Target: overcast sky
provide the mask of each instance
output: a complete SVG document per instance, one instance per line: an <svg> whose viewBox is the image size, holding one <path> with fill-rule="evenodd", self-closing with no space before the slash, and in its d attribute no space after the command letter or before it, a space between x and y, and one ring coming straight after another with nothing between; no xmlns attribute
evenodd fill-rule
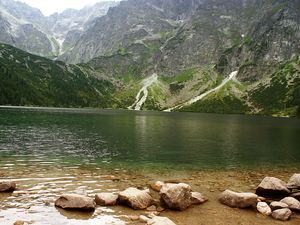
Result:
<svg viewBox="0 0 300 225"><path fill-rule="evenodd" d="M61 12L65 9L69 8L80 9L84 7L86 5L93 4L97 2L105 1L109 1L107 0L18 0L16 1L24 2L33 7L39 8L41 10L43 14L48 16L49 15L55 12ZM111 0L114 1L119 1L117 0Z"/></svg>

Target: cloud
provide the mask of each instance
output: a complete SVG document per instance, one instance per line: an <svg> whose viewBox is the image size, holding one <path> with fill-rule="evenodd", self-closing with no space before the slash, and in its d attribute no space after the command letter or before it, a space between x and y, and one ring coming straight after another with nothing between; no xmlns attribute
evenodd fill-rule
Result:
<svg viewBox="0 0 300 225"><path fill-rule="evenodd" d="M105 1L109 1L107 0L19 0L17 1L24 2L33 7L39 8L42 12L43 14L48 16L49 15L55 12L61 12L66 9L69 8L80 9L87 5L93 4L97 2ZM115 0L113 1L117 1L119 0Z"/></svg>

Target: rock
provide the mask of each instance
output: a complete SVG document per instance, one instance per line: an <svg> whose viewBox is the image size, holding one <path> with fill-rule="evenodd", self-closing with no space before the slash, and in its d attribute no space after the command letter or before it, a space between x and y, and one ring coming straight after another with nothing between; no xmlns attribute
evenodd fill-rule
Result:
<svg viewBox="0 0 300 225"><path fill-rule="evenodd" d="M156 211L155 212L151 212L146 215L150 218L153 218L159 215L160 213Z"/></svg>
<svg viewBox="0 0 300 225"><path fill-rule="evenodd" d="M274 177L265 177L259 185L256 190L256 194L262 196L266 197L275 196L287 196L291 193L290 192L286 186L286 183L279 179Z"/></svg>
<svg viewBox="0 0 300 225"><path fill-rule="evenodd" d="M270 206L273 211L278 209L289 208L288 205L282 202L276 201L272 201L274 202L271 202Z"/></svg>
<svg viewBox="0 0 300 225"><path fill-rule="evenodd" d="M280 209L273 211L273 213L271 214L274 219L280 220L284 221L289 220L292 214L292 211L290 209L284 208L285 209Z"/></svg>
<svg viewBox="0 0 300 225"><path fill-rule="evenodd" d="M99 193L101 194L96 194L95 197L95 201L97 205L106 206L112 206L116 205L118 199L118 195L113 193Z"/></svg>
<svg viewBox="0 0 300 225"><path fill-rule="evenodd" d="M16 188L16 184L15 182L7 181L1 181L0 184L0 192L13 192Z"/></svg>
<svg viewBox="0 0 300 225"><path fill-rule="evenodd" d="M141 190L134 188L129 188L124 191L119 193L119 199L120 203L124 204L134 209L145 209L152 205L154 201L150 194L148 189L146 190Z"/></svg>
<svg viewBox="0 0 300 225"><path fill-rule="evenodd" d="M189 185L182 183L177 184L167 183L169 184L164 184L160 192L160 197L162 202L171 209L178 210L184 210L189 207L192 203L192 197L191 188Z"/></svg>
<svg viewBox="0 0 300 225"><path fill-rule="evenodd" d="M93 198L90 198L85 196L74 194L64 194L55 201L55 206L60 207L64 209L73 209L90 210L94 210L96 205L96 204Z"/></svg>
<svg viewBox="0 0 300 225"><path fill-rule="evenodd" d="M149 220L148 219L147 225L177 225L174 222L169 219L165 217L164 217L157 216L153 218Z"/></svg>
<svg viewBox="0 0 300 225"><path fill-rule="evenodd" d="M135 221L139 220L139 216L128 216L129 219L133 221Z"/></svg>
<svg viewBox="0 0 300 225"><path fill-rule="evenodd" d="M207 201L201 193L197 192L193 192L191 193L192 195L191 199L192 203L193 204L198 205L196 204L201 204Z"/></svg>
<svg viewBox="0 0 300 225"><path fill-rule="evenodd" d="M159 192L160 191L162 187L165 183L161 181L157 181L157 182L150 184L152 190L153 189L155 191Z"/></svg>
<svg viewBox="0 0 300 225"><path fill-rule="evenodd" d="M157 209L155 205L153 205L149 207L148 206L147 211L156 211Z"/></svg>
<svg viewBox="0 0 300 225"><path fill-rule="evenodd" d="M287 188L290 189L300 189L300 174L294 174L289 180L287 184Z"/></svg>
<svg viewBox="0 0 300 225"><path fill-rule="evenodd" d="M295 192L297 193L293 193L289 196L292 197L300 201L300 192Z"/></svg>
<svg viewBox="0 0 300 225"><path fill-rule="evenodd" d="M160 206L158 206L157 209L158 212L162 212L166 209Z"/></svg>
<svg viewBox="0 0 300 225"><path fill-rule="evenodd" d="M15 221L13 225L24 225L26 223L23 221L16 221L16 223Z"/></svg>
<svg viewBox="0 0 300 225"><path fill-rule="evenodd" d="M287 204L289 209L291 209L291 210L300 212L300 202L296 199L292 197L287 197L283 199L280 202Z"/></svg>
<svg viewBox="0 0 300 225"><path fill-rule="evenodd" d="M221 203L234 208L245 208L253 206L255 206L257 203L258 196L256 194L250 193L239 193L228 190L225 190L224 192L220 194L219 199L218 199Z"/></svg>
<svg viewBox="0 0 300 225"><path fill-rule="evenodd" d="M139 219L141 222L146 222L150 220L151 219L143 215L141 215L140 214Z"/></svg>
<svg viewBox="0 0 300 225"><path fill-rule="evenodd" d="M271 209L266 202L258 202L257 205L257 210L262 214L268 216L272 214L272 210Z"/></svg>

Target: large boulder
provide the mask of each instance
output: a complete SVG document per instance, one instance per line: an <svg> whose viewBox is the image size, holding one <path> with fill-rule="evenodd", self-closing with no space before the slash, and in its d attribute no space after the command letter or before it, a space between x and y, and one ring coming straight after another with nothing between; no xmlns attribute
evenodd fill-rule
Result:
<svg viewBox="0 0 300 225"><path fill-rule="evenodd" d="M176 184L170 183L168 183L163 185L160 191L160 197L162 202L167 205L170 209L179 210L184 210L193 204L192 199L192 195L191 188L189 185L182 183Z"/></svg>
<svg viewBox="0 0 300 225"><path fill-rule="evenodd" d="M74 194L64 194L55 201L55 206L65 209L70 209L89 210L94 210L96 205L96 204L93 198L88 197L80 195Z"/></svg>
<svg viewBox="0 0 300 225"><path fill-rule="evenodd" d="M113 193L99 193L101 194L96 194L95 197L95 201L97 205L106 206L111 206L116 205L118 199L118 195Z"/></svg>
<svg viewBox="0 0 300 225"><path fill-rule="evenodd" d="M287 188L292 189L300 189L300 174L294 174L289 180L287 184Z"/></svg>
<svg viewBox="0 0 300 225"><path fill-rule="evenodd" d="M157 216L147 221L147 225L176 225L175 223L166 217L161 217Z"/></svg>
<svg viewBox="0 0 300 225"><path fill-rule="evenodd" d="M287 197L283 199L280 202L287 204L289 209L291 209L291 210L300 212L300 202L296 199L292 197Z"/></svg>
<svg viewBox="0 0 300 225"><path fill-rule="evenodd" d="M285 203L277 201L272 201L274 202L271 202L270 206L273 211L278 209L289 208L289 206Z"/></svg>
<svg viewBox="0 0 300 225"><path fill-rule="evenodd" d="M257 205L257 210L262 214L268 216L272 214L272 211L268 204L265 202L258 202Z"/></svg>
<svg viewBox="0 0 300 225"><path fill-rule="evenodd" d="M286 183L279 179L274 177L265 177L262 181L258 186L256 190L256 194L262 196L266 197L279 196L288 196L290 193L289 189L286 187Z"/></svg>
<svg viewBox="0 0 300 225"><path fill-rule="evenodd" d="M1 181L0 184L0 192L13 192L16 188L16 184L15 182L7 181Z"/></svg>
<svg viewBox="0 0 300 225"><path fill-rule="evenodd" d="M128 206L134 209L139 209L137 210L144 209L145 209L152 205L154 201L150 194L150 192L147 188L147 190L140 190L136 188L129 188L124 191L119 193L119 201L120 203Z"/></svg>
<svg viewBox="0 0 300 225"><path fill-rule="evenodd" d="M234 192L230 190L225 190L224 192L220 194L219 199L218 199L221 203L234 208L247 208L253 206L255 206L257 203L258 196L256 194L250 193L240 193Z"/></svg>
<svg viewBox="0 0 300 225"><path fill-rule="evenodd" d="M284 208L285 209L280 209L273 211L273 213L271 214L274 219L285 221L289 220L292 214L292 211L290 209Z"/></svg>

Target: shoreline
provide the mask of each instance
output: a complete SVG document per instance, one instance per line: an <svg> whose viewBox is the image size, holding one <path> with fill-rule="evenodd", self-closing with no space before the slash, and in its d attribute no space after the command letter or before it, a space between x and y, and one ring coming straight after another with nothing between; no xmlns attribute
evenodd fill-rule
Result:
<svg viewBox="0 0 300 225"><path fill-rule="evenodd" d="M83 108L77 107L74 108L70 107L63 107L31 106L16 106L4 105L0 105L0 109L20 109L35 110L33 109L40 110L59 110L63 112L64 111L70 111L74 112L75 110L84 112L89 113L88 111L93 111L90 113L96 113L101 111L105 111L109 112L114 111L126 112L141 113L160 113L165 114L176 113L185 114L214 115L218 115L241 116L259 118L263 118L284 119L290 119L288 120L295 119L299 121L300 117L285 116L275 115L253 114L251 114L243 113L245 114L227 113L215 113L195 112L190 111L192 112L185 111L187 112L177 111L167 112L163 110L159 111L155 110L133 110L124 108L124 109L102 108L82 107Z"/></svg>
<svg viewBox="0 0 300 225"><path fill-rule="evenodd" d="M69 175L57 180L50 180L40 179L29 170L18 173L11 171L10 178L14 175L16 180L18 176L18 190L11 194L0 194L0 199L2 203L0 214L0 220L13 222L19 220L28 221L32 217L36 218L34 224L39 224L39 221L51 221L51 217L59 217L57 225L64 224L72 221L74 225L81 224L85 221L89 221L98 224L97 221L105 220L110 221L119 221L115 224L126 224L121 221L127 222L127 224L144 224L139 222L135 222L128 220L127 216L135 216L147 213L148 210L136 211L123 206L103 207L97 207L96 211L92 214L73 211L65 211L54 207L54 202L57 197L64 193L69 193L86 194L90 196L100 192L114 192L121 191L131 186L145 188L149 187L149 183L155 181L160 180L168 182L181 182L190 184L194 191L200 192L210 200L206 203L199 206L193 206L183 212L169 211L161 212L161 216L166 216L178 225L197 225L201 224L206 225L213 224L228 225L239 221L243 224L262 224L270 225L283 223L263 216L250 210L240 210L234 209L221 205L217 200L217 196L226 189L230 189L243 192L252 192L264 176L275 176L286 181L296 171L292 168L284 170L276 169L272 170L256 171L191 171L186 172L166 171L147 173L143 171L114 170L110 171L106 169L97 171L77 168L66 171L59 169L56 171L44 171L44 173L53 178L56 175ZM294 216L288 224L297 225L300 220L299 214ZM30 174L33 179L19 180L23 177L29 177ZM24 217L14 216L16 212ZM8 177L1 177L0 180L5 179Z"/></svg>

